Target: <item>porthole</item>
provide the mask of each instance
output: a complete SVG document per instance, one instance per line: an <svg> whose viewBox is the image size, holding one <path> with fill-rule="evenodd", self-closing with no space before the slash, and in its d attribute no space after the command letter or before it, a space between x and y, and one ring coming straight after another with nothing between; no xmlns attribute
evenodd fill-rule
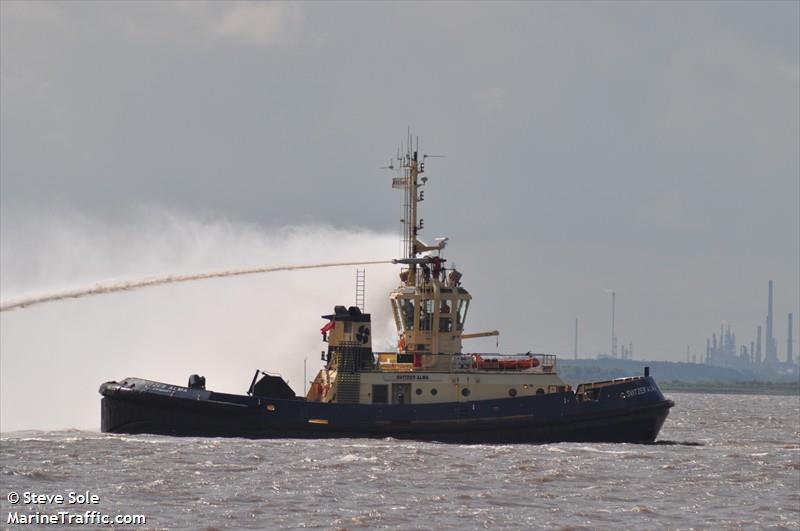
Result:
<svg viewBox="0 0 800 531"><path fill-rule="evenodd" d="M538 395L545 394L545 390L543 388L539 388L536 390L536 394Z"/></svg>
<svg viewBox="0 0 800 531"><path fill-rule="evenodd" d="M438 392L436 388L432 388L430 391L431 395L436 396Z"/></svg>
<svg viewBox="0 0 800 531"><path fill-rule="evenodd" d="M417 388L415 392L416 395L421 395L423 391L422 390L421 388Z"/></svg>
<svg viewBox="0 0 800 531"><path fill-rule="evenodd" d="M509 396L514 397L517 395L517 390L514 388L510 388L508 392Z"/></svg>
<svg viewBox="0 0 800 531"><path fill-rule="evenodd" d="M468 388L463 388L461 391L462 396L467 397L470 395L470 389Z"/></svg>

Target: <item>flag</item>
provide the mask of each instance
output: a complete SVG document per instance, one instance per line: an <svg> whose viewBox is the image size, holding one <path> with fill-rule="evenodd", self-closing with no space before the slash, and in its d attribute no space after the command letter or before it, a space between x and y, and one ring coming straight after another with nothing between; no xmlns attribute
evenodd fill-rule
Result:
<svg viewBox="0 0 800 531"><path fill-rule="evenodd" d="M392 188L399 189L407 188L408 186L408 178L406 177L395 177L392 181Z"/></svg>

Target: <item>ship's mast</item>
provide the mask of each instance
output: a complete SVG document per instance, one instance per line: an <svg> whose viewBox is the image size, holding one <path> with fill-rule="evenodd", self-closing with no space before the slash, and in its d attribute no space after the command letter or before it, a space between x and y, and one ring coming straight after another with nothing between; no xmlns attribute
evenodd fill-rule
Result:
<svg viewBox="0 0 800 531"><path fill-rule="evenodd" d="M410 206L410 213L406 228L407 234L407 238L409 243L406 258L415 258L414 245L417 233L417 193L418 183L417 179L419 174L418 161L418 154L415 150L410 156L408 161L406 170L408 182L407 192L407 201Z"/></svg>
<svg viewBox="0 0 800 531"><path fill-rule="evenodd" d="M419 228L417 222L418 184L418 176L421 173L418 160L418 151L411 152L409 148L405 170L408 185L406 189L406 201L409 206L408 218L406 221L406 237L407 241L406 258L411 259L416 258L416 251L415 247L417 235ZM414 284L416 276L416 264L412 261L409 265L409 283Z"/></svg>
<svg viewBox="0 0 800 531"><path fill-rule="evenodd" d="M418 152L418 140L415 147L410 136L407 139L405 153L396 157L403 176L393 179L393 188L404 188L404 217L402 221L404 225L404 256L398 262L408 264L408 275L405 285L415 285L417 274L417 255L424 250L418 247L417 235L424 226L424 220L418 218L418 203L424 199L420 189L427 181L426 177L420 177L424 172L424 158L420 160Z"/></svg>

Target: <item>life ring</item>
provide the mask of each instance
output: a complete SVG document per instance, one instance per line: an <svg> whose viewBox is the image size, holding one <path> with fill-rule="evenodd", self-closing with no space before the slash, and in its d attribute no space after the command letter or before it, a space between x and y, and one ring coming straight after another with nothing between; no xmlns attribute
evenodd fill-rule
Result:
<svg viewBox="0 0 800 531"><path fill-rule="evenodd" d="M398 350L402 351L405 350L406 346L406 344L404 338L405 337L400 337L399 341L398 342Z"/></svg>
<svg viewBox="0 0 800 531"><path fill-rule="evenodd" d="M531 366L535 368L536 367L540 365L540 362L538 358L532 358L531 361Z"/></svg>

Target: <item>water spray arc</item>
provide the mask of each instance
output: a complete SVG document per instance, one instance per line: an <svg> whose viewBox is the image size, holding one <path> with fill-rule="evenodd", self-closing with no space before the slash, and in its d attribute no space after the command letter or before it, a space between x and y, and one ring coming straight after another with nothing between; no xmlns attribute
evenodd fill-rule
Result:
<svg viewBox="0 0 800 531"><path fill-rule="evenodd" d="M380 260L376 261L360 261L282 266L266 266L250 268L233 269L192 274L170 275L151 277L135 280L99 283L90 286L41 295L24 297L0 302L0 312L24 308L35 305L67 299L96 295L107 294L169 284L201 280L217 278L223 278L272 272L314 269L349 266L359 266L383 264L391 264L393 260Z"/></svg>

